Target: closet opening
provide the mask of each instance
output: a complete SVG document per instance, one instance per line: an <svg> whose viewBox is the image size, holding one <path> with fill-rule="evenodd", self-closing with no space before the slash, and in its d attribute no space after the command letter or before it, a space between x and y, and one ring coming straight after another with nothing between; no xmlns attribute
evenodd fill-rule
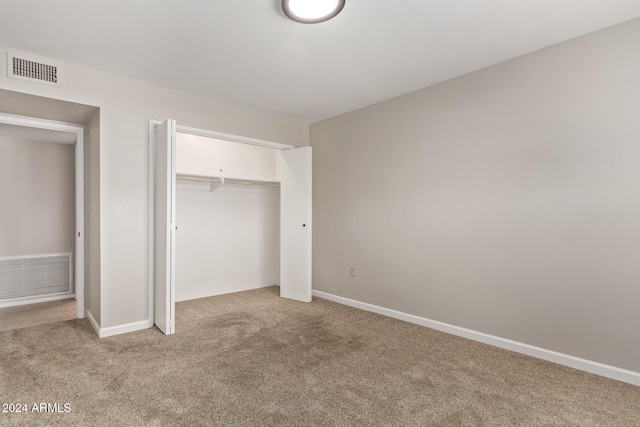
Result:
<svg viewBox="0 0 640 427"><path fill-rule="evenodd" d="M282 297L308 302L311 298L311 198L311 147L301 148L243 137L177 126L174 121L150 122L150 182L154 187L150 192L150 252L154 264L149 267L150 289L149 311L154 313L154 324L168 336L175 332L175 303L195 299L278 285Z"/></svg>
<svg viewBox="0 0 640 427"><path fill-rule="evenodd" d="M69 124L0 113L0 197L3 201L3 208L0 212L0 312L0 330L12 329L84 316L84 127Z"/></svg>
<svg viewBox="0 0 640 427"><path fill-rule="evenodd" d="M249 145L177 131L176 138L176 225L175 285L177 302L260 288L279 284L279 222L280 186L278 174L278 149Z"/></svg>

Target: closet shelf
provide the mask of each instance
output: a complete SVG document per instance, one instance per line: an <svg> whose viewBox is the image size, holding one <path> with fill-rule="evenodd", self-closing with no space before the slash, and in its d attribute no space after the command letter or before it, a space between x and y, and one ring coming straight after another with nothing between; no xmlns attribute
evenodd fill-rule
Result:
<svg viewBox="0 0 640 427"><path fill-rule="evenodd" d="M277 187L281 186L279 182L242 179L228 178L220 177L206 176L183 174L176 174L176 179L180 180L184 180L204 182L211 184L230 184L253 185L260 185Z"/></svg>

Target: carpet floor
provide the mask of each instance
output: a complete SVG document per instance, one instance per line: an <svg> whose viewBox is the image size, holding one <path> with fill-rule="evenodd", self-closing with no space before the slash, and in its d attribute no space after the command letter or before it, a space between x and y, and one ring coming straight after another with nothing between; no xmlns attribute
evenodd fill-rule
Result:
<svg viewBox="0 0 640 427"><path fill-rule="evenodd" d="M0 413L0 425L95 426L535 426L640 426L640 387L630 385L317 298L309 305L279 298L277 287L177 303L176 334L168 338L155 328L107 338L99 339L85 318L0 332L0 401L7 412ZM15 412L18 405L27 412Z"/></svg>

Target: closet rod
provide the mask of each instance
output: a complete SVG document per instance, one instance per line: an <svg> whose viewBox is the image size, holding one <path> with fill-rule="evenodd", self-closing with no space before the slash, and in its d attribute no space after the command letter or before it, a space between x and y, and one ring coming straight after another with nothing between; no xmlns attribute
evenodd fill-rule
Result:
<svg viewBox="0 0 640 427"><path fill-rule="evenodd" d="M211 183L230 184L253 185L260 185L277 187L281 186L279 182L248 180L228 178L218 177L209 177L193 175L177 174L175 179L197 181Z"/></svg>

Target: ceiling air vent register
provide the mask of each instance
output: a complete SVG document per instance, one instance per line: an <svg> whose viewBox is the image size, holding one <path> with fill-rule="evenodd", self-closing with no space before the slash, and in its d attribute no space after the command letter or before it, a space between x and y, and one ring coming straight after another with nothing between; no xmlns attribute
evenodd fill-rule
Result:
<svg viewBox="0 0 640 427"><path fill-rule="evenodd" d="M7 54L8 77L13 78L46 84L54 86L61 86L58 66L54 64L46 63L39 58L33 58L20 54L13 54L9 51Z"/></svg>

